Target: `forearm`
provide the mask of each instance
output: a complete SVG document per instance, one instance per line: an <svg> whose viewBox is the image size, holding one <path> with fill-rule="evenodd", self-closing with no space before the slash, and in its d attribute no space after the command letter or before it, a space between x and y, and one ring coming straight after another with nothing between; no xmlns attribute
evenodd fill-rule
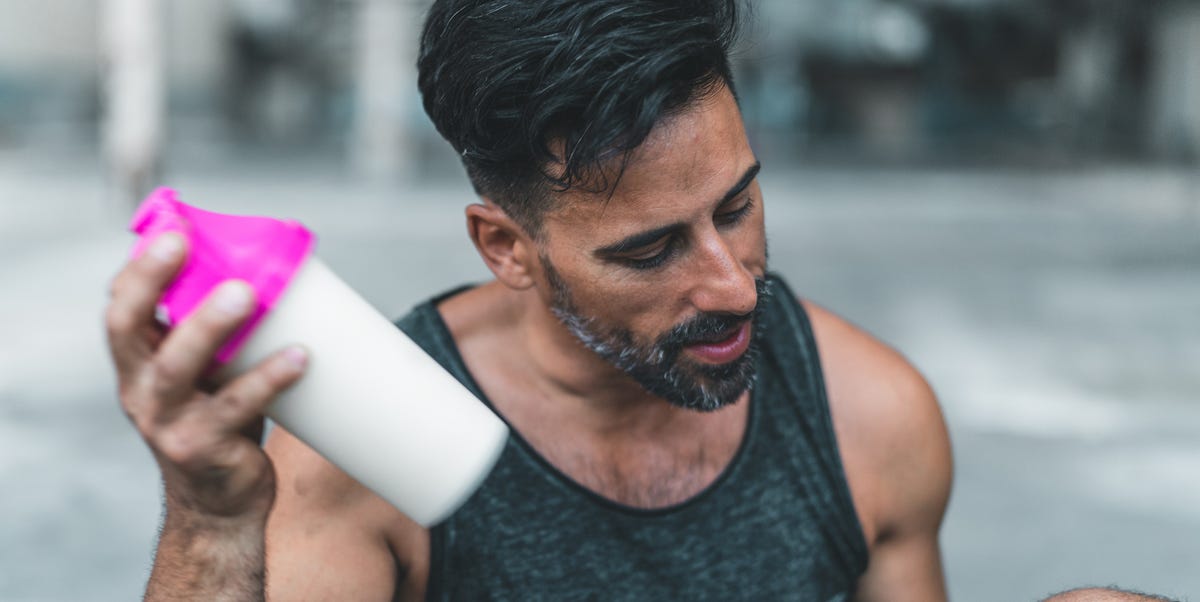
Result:
<svg viewBox="0 0 1200 602"><path fill-rule="evenodd" d="M234 601L265 600L265 516L258 520L191 517L185 512L168 511L158 543L154 565L145 596L146 601L191 600Z"/></svg>

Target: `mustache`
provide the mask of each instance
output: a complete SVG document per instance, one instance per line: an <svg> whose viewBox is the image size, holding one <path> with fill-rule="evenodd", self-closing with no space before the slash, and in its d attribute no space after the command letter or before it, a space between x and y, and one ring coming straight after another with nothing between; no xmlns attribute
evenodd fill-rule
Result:
<svg viewBox="0 0 1200 602"><path fill-rule="evenodd" d="M757 296L755 308L744 314L716 313L701 313L674 327L659 338L658 345L661 349L678 350L690 345L696 344L717 342L728 338L732 331L761 315L767 298L771 293L768 281L756 278L755 283Z"/></svg>

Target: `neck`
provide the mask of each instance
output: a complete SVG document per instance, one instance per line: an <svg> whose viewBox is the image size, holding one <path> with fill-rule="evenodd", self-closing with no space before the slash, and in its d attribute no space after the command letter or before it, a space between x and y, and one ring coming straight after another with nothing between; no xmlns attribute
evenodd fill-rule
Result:
<svg viewBox="0 0 1200 602"><path fill-rule="evenodd" d="M539 394L525 398L515 410L522 416L512 416L524 436L550 463L588 489L617 502L641 508L656 508L681 503L712 483L733 458L745 432L748 403L746 393L740 402L714 412L704 413L680 408L647 392L637 382L581 344L536 297L524 309L517 331L527 359L525 370Z"/></svg>
<svg viewBox="0 0 1200 602"><path fill-rule="evenodd" d="M439 306L467 364L496 408L545 459L584 486L615 501L641 507L658 507L681 502L711 483L734 455L743 437L748 413L747 393L740 402L715 412L703 413L682 409L646 392L639 384L582 345L541 302L534 292L515 292L495 282L454 297Z"/></svg>

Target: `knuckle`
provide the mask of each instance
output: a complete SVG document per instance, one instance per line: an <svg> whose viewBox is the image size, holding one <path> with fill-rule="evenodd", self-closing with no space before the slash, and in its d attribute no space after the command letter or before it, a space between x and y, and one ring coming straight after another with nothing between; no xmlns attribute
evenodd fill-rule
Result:
<svg viewBox="0 0 1200 602"><path fill-rule="evenodd" d="M151 388L156 399L162 399L171 397L182 388L185 370L179 366L160 357L155 357L150 364Z"/></svg>
<svg viewBox="0 0 1200 602"><path fill-rule="evenodd" d="M199 455L200 449L196 436L190 429L182 428L163 429L155 439L154 446L162 456L172 463L184 467L194 465Z"/></svg>
<svg viewBox="0 0 1200 602"><path fill-rule="evenodd" d="M156 427L155 420L146 414L129 414L129 417L134 426L144 438L148 438L152 436Z"/></svg>
<svg viewBox="0 0 1200 602"><path fill-rule="evenodd" d="M154 401L142 392L140 388L121 383L118 397L122 412L139 433L146 439L150 439L159 426L158 421L161 409Z"/></svg>
<svg viewBox="0 0 1200 602"><path fill-rule="evenodd" d="M220 341L225 338L232 325L229 319L209 307L202 307L199 311L195 311L179 324L179 328L185 332L188 339L193 341L198 348L215 348Z"/></svg>
<svg viewBox="0 0 1200 602"><path fill-rule="evenodd" d="M116 303L111 303L106 309L104 318L108 334L110 338L115 338L129 332L133 329L135 323L135 319L129 311L122 306Z"/></svg>
<svg viewBox="0 0 1200 602"><path fill-rule="evenodd" d="M151 360L150 367L155 384L173 384L173 381L179 378L179 369L170 362L160 356L156 356Z"/></svg>
<svg viewBox="0 0 1200 602"><path fill-rule="evenodd" d="M240 391L223 391L218 397L220 403L227 406L240 407L246 403L246 398L244 393Z"/></svg>
<svg viewBox="0 0 1200 602"><path fill-rule="evenodd" d="M248 374L235 386L221 392L218 397L220 404L237 415L242 415L263 405L274 396L275 389L271 384L270 379L260 372L253 372Z"/></svg>
<svg viewBox="0 0 1200 602"><path fill-rule="evenodd" d="M144 266L139 258L130 261L110 279L109 292L111 298L118 298L135 294L146 285L148 276Z"/></svg>
<svg viewBox="0 0 1200 602"><path fill-rule="evenodd" d="M131 266L128 264L110 278L108 290L110 298L122 296L128 288L129 284Z"/></svg>
<svg viewBox="0 0 1200 602"><path fill-rule="evenodd" d="M240 414L243 410L254 403L256 396L249 392L242 390L234 390L232 391L225 391L220 394L217 399L218 403L224 408L236 414Z"/></svg>
<svg viewBox="0 0 1200 602"><path fill-rule="evenodd" d="M132 420L139 413L138 408L142 406L136 395L130 391L128 387L122 385L119 387L118 396L119 404L124 414Z"/></svg>
<svg viewBox="0 0 1200 602"><path fill-rule="evenodd" d="M149 422L146 418L146 413L139 410L140 404L133 398L125 393L119 396L121 410L124 415L129 421L140 433L145 434L149 433Z"/></svg>

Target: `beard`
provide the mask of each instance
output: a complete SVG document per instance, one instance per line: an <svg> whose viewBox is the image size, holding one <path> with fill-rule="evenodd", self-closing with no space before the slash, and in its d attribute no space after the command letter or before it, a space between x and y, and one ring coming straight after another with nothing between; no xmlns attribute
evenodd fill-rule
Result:
<svg viewBox="0 0 1200 602"><path fill-rule="evenodd" d="M748 314L702 313L672 328L652 341L641 341L630 331L582 314L573 303L570 289L544 255L542 261L553 296L551 310L564 326L587 348L629 376L646 390L680 408L705 412L715 411L734 403L754 385L757 375L757 362L761 346L761 316L771 291L767 280L755 278L757 301L754 309ZM726 339L747 322L751 323L748 349L737 359L726 364L716 365L694 361L682 354L687 346Z"/></svg>

